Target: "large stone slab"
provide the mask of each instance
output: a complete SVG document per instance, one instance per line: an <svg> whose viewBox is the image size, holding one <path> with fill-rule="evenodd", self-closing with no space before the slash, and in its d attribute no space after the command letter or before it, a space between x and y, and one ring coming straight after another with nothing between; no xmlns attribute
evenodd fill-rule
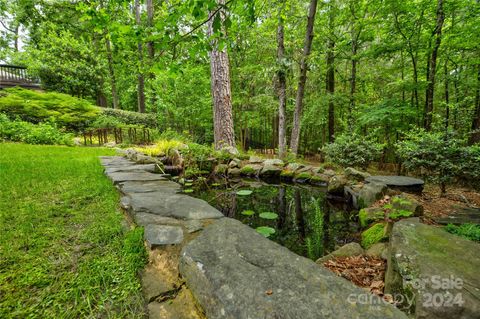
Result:
<svg viewBox="0 0 480 319"><path fill-rule="evenodd" d="M188 220L195 219L212 219L224 217L222 213L205 202L205 201L182 194L174 194L161 191L155 191L157 192L139 193L134 193L130 194L131 202L131 206L134 213L141 213L139 212L154 214L161 216Z"/></svg>
<svg viewBox="0 0 480 319"><path fill-rule="evenodd" d="M166 180L161 180L159 181L150 181L146 182L138 181L128 181L120 183L118 185L122 192L126 194L135 193L161 192L170 193L178 193L181 189L180 185L174 182Z"/></svg>
<svg viewBox="0 0 480 319"><path fill-rule="evenodd" d="M404 176L371 176L364 179L368 183L375 183L373 182L384 184L393 189L396 189L407 192L420 193L423 191L424 181L420 179Z"/></svg>
<svg viewBox="0 0 480 319"><path fill-rule="evenodd" d="M130 165L120 165L116 166L112 165L106 166L105 171L107 175L111 173L120 172L149 172L154 173L157 171L156 164L132 164Z"/></svg>
<svg viewBox="0 0 480 319"><path fill-rule="evenodd" d="M263 237L254 230L238 221L228 218L224 218L206 227L198 237L185 246L181 254L180 271L194 295L205 311L208 319L225 318L245 319L250 318L272 319L277 318L298 318L307 319L330 318L407 318L404 314L392 306L384 303L379 298L368 293L312 261L294 254L287 249ZM355 301L358 296L372 298L364 303ZM371 302L379 304L372 306Z"/></svg>
<svg viewBox="0 0 480 319"><path fill-rule="evenodd" d="M120 156L100 156L100 161L102 165L107 167L110 166L126 166L130 165L135 164L135 163L129 160L124 157Z"/></svg>
<svg viewBox="0 0 480 319"><path fill-rule="evenodd" d="M133 171L135 172L115 172L107 174L112 181L116 184L127 181L164 181L167 179L166 178L154 173L144 172L141 171L137 172Z"/></svg>
<svg viewBox="0 0 480 319"><path fill-rule="evenodd" d="M144 233L144 238L151 249L152 248L158 246L171 245L178 244L182 243L183 239L183 231L181 227L177 226L161 225L156 225L150 224L145 226Z"/></svg>
<svg viewBox="0 0 480 319"><path fill-rule="evenodd" d="M386 291L395 295L410 298L414 301L408 302L404 299L403 307L408 310L417 318L457 318L479 318L480 310L480 278L479 274L480 264L480 244L449 233L441 228L420 223L418 218L409 218L395 223L392 232L390 242L390 250L386 280Z"/></svg>
<svg viewBox="0 0 480 319"><path fill-rule="evenodd" d="M453 224L457 225L467 223L475 224L480 225L480 208L461 208L463 209L458 209L458 211L448 216L444 217L436 218L435 221L440 224L446 225L449 224Z"/></svg>

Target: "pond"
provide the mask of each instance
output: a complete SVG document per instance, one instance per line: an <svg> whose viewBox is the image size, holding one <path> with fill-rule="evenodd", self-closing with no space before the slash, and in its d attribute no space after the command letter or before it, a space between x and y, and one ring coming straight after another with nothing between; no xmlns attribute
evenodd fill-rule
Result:
<svg viewBox="0 0 480 319"><path fill-rule="evenodd" d="M236 181L212 181L196 184L193 191L189 195L202 199L218 209L226 216L239 220L253 228L258 229L272 240L286 247L296 253L314 260L329 253L345 243L358 240L359 227L355 219L357 214L343 204L332 202L327 199L326 188L295 184L273 183L268 183L258 180L243 179ZM269 230L274 233L267 235Z"/></svg>

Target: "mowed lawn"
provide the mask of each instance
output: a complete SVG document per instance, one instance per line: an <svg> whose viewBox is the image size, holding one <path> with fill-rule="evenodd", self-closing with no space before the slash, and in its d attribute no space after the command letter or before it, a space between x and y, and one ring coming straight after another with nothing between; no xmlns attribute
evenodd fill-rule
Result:
<svg viewBox="0 0 480 319"><path fill-rule="evenodd" d="M136 274L146 261L142 238L143 232L142 228L130 229L124 225L124 218L118 206L119 195L103 172L97 156L114 154L112 150L97 148L42 146L0 143L0 318L138 318L144 316L144 305L141 295L139 281Z"/></svg>

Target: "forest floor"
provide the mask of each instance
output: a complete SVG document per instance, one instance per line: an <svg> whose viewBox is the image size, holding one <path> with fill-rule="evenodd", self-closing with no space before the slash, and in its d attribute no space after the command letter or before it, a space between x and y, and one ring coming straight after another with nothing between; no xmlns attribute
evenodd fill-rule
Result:
<svg viewBox="0 0 480 319"><path fill-rule="evenodd" d="M410 194L408 195L421 203L424 208L424 216L428 218L443 217L456 212L460 208L480 208L480 192L473 189L459 186L451 186L447 188L447 193L441 197L440 189L437 185L427 184L422 195L416 195Z"/></svg>
<svg viewBox="0 0 480 319"><path fill-rule="evenodd" d="M115 151L102 148L89 148L27 145L21 144L0 143L0 318L142 318L145 312L140 282L136 273L145 264L146 254L143 244L143 228L132 229L125 224L124 216L119 207L119 194L104 174L98 159L98 155L112 155Z"/></svg>

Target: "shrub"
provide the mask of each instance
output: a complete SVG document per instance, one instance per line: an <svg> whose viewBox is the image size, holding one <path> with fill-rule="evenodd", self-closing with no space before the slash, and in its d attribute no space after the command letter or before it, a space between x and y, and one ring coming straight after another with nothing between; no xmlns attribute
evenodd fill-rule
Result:
<svg viewBox="0 0 480 319"><path fill-rule="evenodd" d="M66 94L51 92L47 93L17 88L4 89L0 95L0 112L6 113L11 117L18 117L27 122L37 123L49 121L54 122L59 126L74 130L79 130L85 127L96 119L99 113L99 109L88 101L76 98Z"/></svg>
<svg viewBox="0 0 480 319"><path fill-rule="evenodd" d="M140 125L151 128L157 128L157 119L156 114L135 112L108 108L100 108L103 114L109 117L116 118L119 122L132 125Z"/></svg>
<svg viewBox="0 0 480 319"><path fill-rule="evenodd" d="M126 124L117 118L109 115L103 114L102 114L88 127L92 128L116 128L120 127Z"/></svg>
<svg viewBox="0 0 480 319"><path fill-rule="evenodd" d="M170 155L171 150L179 150L183 149L187 146L180 141L176 140L160 140L156 142L154 146L143 147L135 148L135 150L150 156L161 156Z"/></svg>
<svg viewBox="0 0 480 319"><path fill-rule="evenodd" d="M451 136L446 136L442 133L427 132L423 130L418 130L407 134L406 139L396 144L397 153L402 162L403 166L409 171L415 171L434 182L440 183L442 193L445 193L446 184L451 183L460 171L460 163L466 159L462 159L462 150L461 141Z"/></svg>
<svg viewBox="0 0 480 319"><path fill-rule="evenodd" d="M328 161L336 163L344 167L354 166L355 167L359 167L363 169L367 169L370 163L380 155L383 147L384 146L370 139L356 135L341 135L334 141L336 142L327 145L322 149Z"/></svg>
<svg viewBox="0 0 480 319"><path fill-rule="evenodd" d="M467 223L458 226L451 224L447 224L449 225L445 226L445 230L450 233L455 234L462 237L467 238L467 239L480 242L480 225L479 225Z"/></svg>
<svg viewBox="0 0 480 319"><path fill-rule="evenodd" d="M62 132L54 125L46 123L34 124L22 121L11 121L5 114L0 114L0 140L3 140L17 142L23 142L29 144L48 144L69 145L73 145L73 136Z"/></svg>

